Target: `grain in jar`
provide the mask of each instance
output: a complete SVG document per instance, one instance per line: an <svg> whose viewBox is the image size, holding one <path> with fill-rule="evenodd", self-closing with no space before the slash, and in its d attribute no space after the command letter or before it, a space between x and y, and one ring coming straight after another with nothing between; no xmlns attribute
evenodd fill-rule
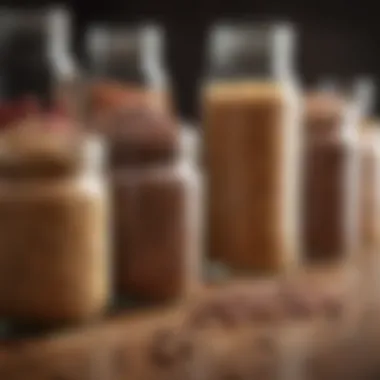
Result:
<svg viewBox="0 0 380 380"><path fill-rule="evenodd" d="M107 305L110 294L110 270L107 193L102 174L103 150L101 142L93 136L75 134L71 131L41 128L43 120L28 120L2 135L0 142L0 318L12 321L50 325L83 321L100 315Z"/></svg>
<svg viewBox="0 0 380 380"><path fill-rule="evenodd" d="M90 116L111 108L128 104L141 105L153 107L172 113L173 109L171 102L169 78L166 69L163 56L165 40L162 28L157 25L144 25L134 24L127 26L94 24L87 30L86 41L87 55L91 80L88 86L87 96L88 112Z"/></svg>
<svg viewBox="0 0 380 380"><path fill-rule="evenodd" d="M298 206L299 152L300 132L298 116L298 92L292 69L291 56L294 36L290 27L282 25L260 24L240 24L218 26L211 35L209 80L205 85L203 96L203 116L207 211L207 249L210 260L209 273L212 278L232 274L272 274L289 270L298 261L299 245Z"/></svg>
<svg viewBox="0 0 380 380"><path fill-rule="evenodd" d="M113 196L116 285L121 300L143 301L151 303L171 301L183 298L196 289L200 281L199 213L198 209L200 186L196 170L192 163L193 148L189 139L180 140L177 128L173 128L171 119L156 110L143 109L138 112L127 107L103 115L94 126L108 139L110 150L110 172Z"/></svg>
<svg viewBox="0 0 380 380"><path fill-rule="evenodd" d="M338 93L321 91L308 95L305 102L304 126L307 141L305 145L304 155L305 165L303 194L304 244L306 260L333 260L345 258L357 248L358 240L358 205L357 201L358 165L357 115L352 100Z"/></svg>

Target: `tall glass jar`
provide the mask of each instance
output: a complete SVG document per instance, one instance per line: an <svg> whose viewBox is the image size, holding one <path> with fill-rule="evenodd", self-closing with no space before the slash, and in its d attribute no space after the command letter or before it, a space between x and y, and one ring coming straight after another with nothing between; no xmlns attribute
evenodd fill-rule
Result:
<svg viewBox="0 0 380 380"><path fill-rule="evenodd" d="M360 163L360 176L359 181L360 185L359 194L359 228L360 250L366 252L375 252L380 246L380 144L380 136L379 121L373 118L373 106L375 98L375 88L374 81L370 78L362 78L359 84L359 103L362 109L360 121L359 139Z"/></svg>
<svg viewBox="0 0 380 380"><path fill-rule="evenodd" d="M166 111L171 111L169 90L170 85L164 62L165 37L161 26L151 24L122 26L112 25L95 25L89 28L86 38L86 44L91 80L88 96L90 114L122 104L147 105L157 107Z"/></svg>
<svg viewBox="0 0 380 380"><path fill-rule="evenodd" d="M152 109L136 113L127 107L104 115L94 126L106 137L110 150L110 172L114 217L113 222L114 230L116 282L120 300L125 301L156 303L171 302L185 297L194 291L200 284L200 252L199 235L200 231L199 202L200 185L196 168L192 164L195 148L194 141L188 138L179 139L173 127L171 119L164 114Z"/></svg>
<svg viewBox="0 0 380 380"><path fill-rule="evenodd" d="M290 25L252 24L219 25L211 32L209 46L209 64L208 75L203 94L203 121L205 148L207 214L207 237L208 253L211 260L211 276L251 273L262 274L272 274L284 272L297 263L299 255L298 198L300 128L299 123L298 91L292 65L294 34Z"/></svg>
<svg viewBox="0 0 380 380"><path fill-rule="evenodd" d="M87 320L101 314L107 305L110 295L110 275L107 190L102 172L104 150L101 141L91 136L80 136L71 132L43 129L41 121L29 120L2 135L0 142L0 317L12 321L49 325Z"/></svg>
<svg viewBox="0 0 380 380"><path fill-rule="evenodd" d="M304 247L307 260L338 260L346 258L358 248L358 152L358 126L360 106L354 94L335 86L319 90L308 94L305 101L304 127L307 140L305 147L305 180L303 189L304 231Z"/></svg>
<svg viewBox="0 0 380 380"><path fill-rule="evenodd" d="M7 9L2 11L7 20L1 27L2 37L0 41L0 75L1 79L0 96L3 107L10 103L13 105L13 113L16 117L25 107L24 99L29 98L28 105L31 111L30 102L34 104L34 108L41 108L48 111L60 109L70 116L78 117L82 103L79 79L79 75L70 46L70 14L67 9L55 7L50 7L32 10Z"/></svg>
<svg viewBox="0 0 380 380"><path fill-rule="evenodd" d="M372 252L380 248L380 127L378 122L373 121L371 124L366 126L360 133L360 245L362 250Z"/></svg>

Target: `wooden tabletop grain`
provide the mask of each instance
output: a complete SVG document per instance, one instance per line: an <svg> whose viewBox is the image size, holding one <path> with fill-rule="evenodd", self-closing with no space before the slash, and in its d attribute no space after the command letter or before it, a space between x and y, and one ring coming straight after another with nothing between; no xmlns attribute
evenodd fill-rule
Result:
<svg viewBox="0 0 380 380"><path fill-rule="evenodd" d="M253 316L246 304L251 298L258 308L267 307L265 303L258 303L259 295L264 293L263 300L269 300L272 296L270 284L279 280L236 280L223 285L205 288L192 298L172 307L141 312L130 312L88 325L50 334L46 336L0 343L0 380L11 380L164 380L287 379L304 380L375 379L380 372L380 302L377 297L380 286L379 265L380 260L377 254L367 254L347 265L310 266L281 281L281 288L304 290L306 295L321 293L325 296L332 294L339 298L344 297L344 309L332 317L322 317L313 311L308 314L295 314L295 318L257 319L257 313ZM227 322L223 320L218 321L218 314L214 314L214 323L197 325L191 317L213 303L234 311ZM236 304L238 298L244 301Z"/></svg>

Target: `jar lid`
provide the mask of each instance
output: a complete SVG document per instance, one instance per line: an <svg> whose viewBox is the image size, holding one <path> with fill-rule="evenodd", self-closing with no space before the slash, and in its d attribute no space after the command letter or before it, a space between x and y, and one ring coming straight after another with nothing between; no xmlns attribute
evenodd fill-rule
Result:
<svg viewBox="0 0 380 380"><path fill-rule="evenodd" d="M110 158L110 163L112 167L125 164L138 164L159 163L172 160L176 157L179 149L178 129L169 115L157 109L143 105L135 105L126 103L125 105L100 114L94 120L91 126L94 130L104 136L108 142Z"/></svg>
<svg viewBox="0 0 380 380"><path fill-rule="evenodd" d="M21 179L63 177L90 171L97 171L101 169L101 164L104 160L104 149L102 141L97 137L77 131L67 120L67 128L61 126L66 122L62 120L56 120L36 118L26 120L3 133L0 138L0 175L4 178L17 178ZM54 127L53 123L60 123L59 129Z"/></svg>

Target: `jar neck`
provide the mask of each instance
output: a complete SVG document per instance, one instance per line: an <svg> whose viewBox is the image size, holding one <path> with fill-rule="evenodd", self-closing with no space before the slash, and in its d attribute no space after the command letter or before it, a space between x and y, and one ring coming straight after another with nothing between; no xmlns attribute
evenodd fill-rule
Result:
<svg viewBox="0 0 380 380"><path fill-rule="evenodd" d="M160 28L154 26L140 27L141 26L127 28L121 27L93 26L88 32L86 39L87 51L89 62L91 72L93 76L115 81L144 86L156 89L161 89L166 86L167 78L162 62L163 38Z"/></svg>
<svg viewBox="0 0 380 380"><path fill-rule="evenodd" d="M69 48L69 16L64 10L54 8L38 11L11 11L9 16L13 21L7 27L6 38L2 38L0 49L1 53L0 68L2 80L0 92L1 100L14 100L26 96L34 96L38 98L43 106L50 106L53 102L56 84L63 76L73 75L74 69L74 64Z"/></svg>
<svg viewBox="0 0 380 380"><path fill-rule="evenodd" d="M238 24L236 25L222 25L218 26L211 32L209 44L209 53L208 78L212 81L239 81L243 80L278 81L286 81L292 79L294 75L293 64L292 60L293 54L293 36L292 31L288 26L264 24L257 26L254 24Z"/></svg>
<svg viewBox="0 0 380 380"><path fill-rule="evenodd" d="M230 64L222 65L217 65L210 69L208 76L209 81L215 82L238 81L250 81L269 82L273 81L282 82L291 82L295 80L294 72L289 62L278 62L274 57L270 55L270 52L264 52L256 58L251 61L248 59L235 64L232 61Z"/></svg>

